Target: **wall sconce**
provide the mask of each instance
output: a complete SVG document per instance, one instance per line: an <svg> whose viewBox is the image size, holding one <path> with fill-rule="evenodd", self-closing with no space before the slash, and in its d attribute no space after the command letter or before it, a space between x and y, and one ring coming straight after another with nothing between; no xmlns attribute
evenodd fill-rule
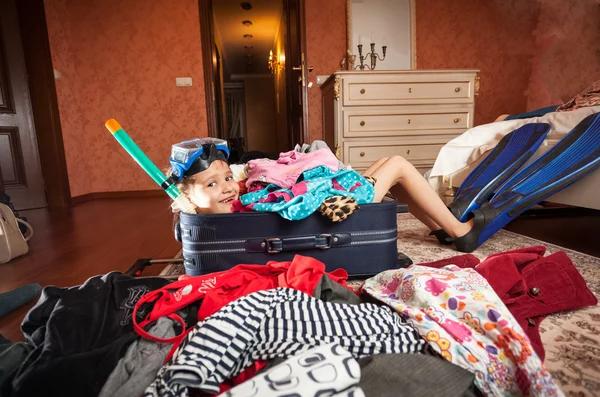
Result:
<svg viewBox="0 0 600 397"><path fill-rule="evenodd" d="M268 63L269 69L273 75L274 74L275 74L279 71L284 69L285 63L285 55L281 54L278 57L274 55L272 50L270 50Z"/></svg>
<svg viewBox="0 0 600 397"><path fill-rule="evenodd" d="M275 74L277 70L277 61L275 56L274 55L272 50L270 50L268 63L269 69L272 74Z"/></svg>
<svg viewBox="0 0 600 397"><path fill-rule="evenodd" d="M279 54L279 69L281 70L285 69L285 54Z"/></svg>

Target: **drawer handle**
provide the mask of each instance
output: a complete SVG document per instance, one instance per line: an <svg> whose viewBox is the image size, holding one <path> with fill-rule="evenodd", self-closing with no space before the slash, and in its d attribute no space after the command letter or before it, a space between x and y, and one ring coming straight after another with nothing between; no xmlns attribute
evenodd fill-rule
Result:
<svg viewBox="0 0 600 397"><path fill-rule="evenodd" d="M365 125L365 121L361 121L360 124L360 126L364 126Z"/></svg>
<svg viewBox="0 0 600 397"><path fill-rule="evenodd" d="M461 91L461 88L460 87L456 87L455 89L455 93L456 91L457 93Z"/></svg>
<svg viewBox="0 0 600 397"><path fill-rule="evenodd" d="M406 154L409 155L410 154L410 150L411 149L407 150Z"/></svg>
<svg viewBox="0 0 600 397"><path fill-rule="evenodd" d="M411 124L411 119L408 119L407 122L409 124Z"/></svg>
<svg viewBox="0 0 600 397"><path fill-rule="evenodd" d="M454 123L458 123L460 120L460 118L456 118L452 121L454 121Z"/></svg>
<svg viewBox="0 0 600 397"><path fill-rule="evenodd" d="M408 93L412 93L412 88L408 88Z"/></svg>
<svg viewBox="0 0 600 397"><path fill-rule="evenodd" d="M365 89L364 88L360 90L360 94L364 94L365 93Z"/></svg>
<svg viewBox="0 0 600 397"><path fill-rule="evenodd" d="M361 152L360 155L360 157L364 157L365 156L365 152Z"/></svg>

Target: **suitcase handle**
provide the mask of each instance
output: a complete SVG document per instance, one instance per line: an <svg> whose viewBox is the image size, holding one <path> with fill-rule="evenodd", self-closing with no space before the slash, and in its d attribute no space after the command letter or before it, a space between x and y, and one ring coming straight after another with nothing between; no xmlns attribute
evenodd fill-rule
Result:
<svg viewBox="0 0 600 397"><path fill-rule="evenodd" d="M324 234L307 236L280 238L272 238L250 239L246 241L245 248L248 253L254 253L263 252L273 254L283 252L309 250L320 249L325 250L333 247L349 245L351 241L351 235L348 233L338 233L336 234Z"/></svg>

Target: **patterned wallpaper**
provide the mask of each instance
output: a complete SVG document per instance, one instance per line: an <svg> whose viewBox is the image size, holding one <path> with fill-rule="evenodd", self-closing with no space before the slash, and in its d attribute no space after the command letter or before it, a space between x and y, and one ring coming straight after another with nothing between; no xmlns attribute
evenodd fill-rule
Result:
<svg viewBox="0 0 600 397"><path fill-rule="evenodd" d="M94 192L155 189L154 184L113 140L103 126L106 119L114 116L160 168L167 166L170 144L192 136L206 136L207 130L197 0L153 0L151 8L145 0L45 0L53 64L64 76L56 83L72 196ZM599 0L578 0L578 7L565 7L563 0L463 0L459 3L434 0L418 0L416 9L417 69L477 68L481 70L481 91L476 100L475 124L488 123L503 113L517 113L565 100L600 77L600 35ZM339 62L345 51L345 0L306 0L306 32L308 65L315 67L308 77L314 84L309 90L309 120L311 140L322 138L322 114L320 89L314 82L317 75L326 75L340 69ZM174 77L193 77L193 87L175 88Z"/></svg>
<svg viewBox="0 0 600 397"><path fill-rule="evenodd" d="M600 0L577 0L577 7L566 7L564 0L537 0L541 7L536 26L533 32L536 50L533 55L531 77L526 91L527 109L534 109L567 101L573 96L589 86L595 81L600 79Z"/></svg>
<svg viewBox="0 0 600 397"><path fill-rule="evenodd" d="M481 86L480 93L475 102L475 125L491 122L501 114L523 112L526 108L527 99L525 92L531 72L531 60L535 44L531 33L536 21L537 6L535 1L509 0L465 0L458 2L452 2L433 0L418 0L416 7L416 52L418 69L480 69Z"/></svg>
<svg viewBox="0 0 600 397"><path fill-rule="evenodd" d="M52 55L53 67L61 72L63 79L55 82L56 86L61 124L71 192L72 196L83 194L91 191L90 179L77 174L76 170L88 170L89 166L85 155L81 155L84 140L76 136L81 124L81 112L79 106L78 84L73 52L73 35L68 15L69 11L68 0L45 0L45 7Z"/></svg>
<svg viewBox="0 0 600 397"><path fill-rule="evenodd" d="M491 122L504 113L518 113L564 102L600 78L600 0L577 0L577 6L571 6L563 0L464 0L459 3L433 0L418 0L416 9L417 69L460 68L475 68L481 70L481 91L476 100L475 125Z"/></svg>
<svg viewBox="0 0 600 397"><path fill-rule="evenodd" d="M340 61L345 56L346 42L346 19L345 14L346 0L306 0L306 40L308 65L314 67L313 71L309 73L309 81L313 81L313 86L309 90L309 120L310 140L322 139L322 105L320 88L316 83L316 75L328 75L341 68Z"/></svg>
<svg viewBox="0 0 600 397"><path fill-rule="evenodd" d="M155 189L154 183L120 147L104 127L104 122L111 117L116 118L135 141L161 169L167 166L171 144L190 137L207 135L206 116L197 0L153 0L151 7L146 0L45 0L50 43L54 67L64 75L56 84L72 196L95 192ZM175 77L193 77L193 87L175 87Z"/></svg>

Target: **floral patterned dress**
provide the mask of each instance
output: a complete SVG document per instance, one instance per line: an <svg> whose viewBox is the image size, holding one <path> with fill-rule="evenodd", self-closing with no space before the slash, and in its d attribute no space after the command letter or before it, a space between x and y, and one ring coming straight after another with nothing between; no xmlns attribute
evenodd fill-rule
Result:
<svg viewBox="0 0 600 397"><path fill-rule="evenodd" d="M426 341L445 359L474 373L476 386L486 395L503 396L563 396L562 392L531 347L529 340L515 319L485 279L473 269L462 269L453 265L438 269L416 265L407 268L383 272L367 280L363 287L364 291L395 309L409 321Z"/></svg>

